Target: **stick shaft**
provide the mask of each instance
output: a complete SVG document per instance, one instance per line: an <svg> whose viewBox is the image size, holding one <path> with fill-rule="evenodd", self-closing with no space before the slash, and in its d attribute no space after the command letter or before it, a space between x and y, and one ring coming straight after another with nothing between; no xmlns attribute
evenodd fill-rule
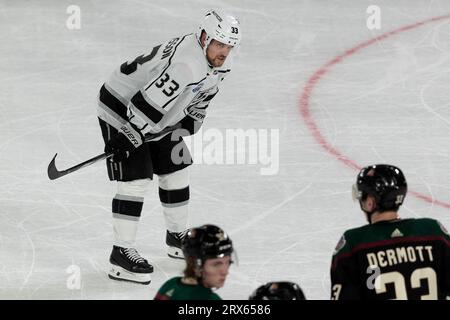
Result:
<svg viewBox="0 0 450 320"><path fill-rule="evenodd" d="M49 164L48 169L48 175L51 180L53 180L90 165L104 159L111 157L113 155L113 152L103 153L74 166L64 170L59 171L56 167L55 163L56 153L52 160ZM157 133L153 134L149 134L145 136L144 142L148 142L169 132L171 132L181 127L181 125L174 125L176 126L168 127Z"/></svg>

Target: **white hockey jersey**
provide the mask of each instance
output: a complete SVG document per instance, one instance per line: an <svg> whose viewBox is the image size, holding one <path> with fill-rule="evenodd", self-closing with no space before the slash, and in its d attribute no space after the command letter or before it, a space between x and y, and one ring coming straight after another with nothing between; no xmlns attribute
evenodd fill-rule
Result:
<svg viewBox="0 0 450 320"><path fill-rule="evenodd" d="M188 129L191 134L195 133L192 128L199 128L206 115L206 110L212 98L217 94L219 84L230 71L231 60L231 53L227 58L222 66L217 68L211 68L195 35L190 34L175 38L163 44L154 47L150 53L138 56L134 61L125 62L111 74L100 91L97 116L117 129L125 127L131 132L138 130L144 135L148 133L157 133L166 127L182 122L184 128Z"/></svg>

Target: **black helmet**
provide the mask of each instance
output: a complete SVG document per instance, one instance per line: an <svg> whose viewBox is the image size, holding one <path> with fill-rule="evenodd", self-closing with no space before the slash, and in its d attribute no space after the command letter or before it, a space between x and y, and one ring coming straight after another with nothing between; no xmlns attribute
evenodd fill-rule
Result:
<svg viewBox="0 0 450 320"><path fill-rule="evenodd" d="M185 257L192 257L199 259L203 262L207 259L213 258L217 258L232 254L233 250L232 241L222 229L214 225L207 224L200 227L190 229L182 242L182 249Z"/></svg>
<svg viewBox="0 0 450 320"><path fill-rule="evenodd" d="M269 282L259 287L250 295L249 300L306 300L302 290L296 283L290 282Z"/></svg>
<svg viewBox="0 0 450 320"><path fill-rule="evenodd" d="M367 195L371 195L375 198L376 206L375 211L383 212L390 210L397 210L403 202L407 192L407 183L402 171L398 168L391 165L380 164L364 167L358 175L356 183L353 188L353 197L361 202L366 199Z"/></svg>

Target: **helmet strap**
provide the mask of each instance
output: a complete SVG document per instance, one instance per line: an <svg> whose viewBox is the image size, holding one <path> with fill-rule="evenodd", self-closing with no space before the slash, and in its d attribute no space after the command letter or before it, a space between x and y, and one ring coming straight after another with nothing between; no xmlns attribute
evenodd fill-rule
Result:
<svg viewBox="0 0 450 320"><path fill-rule="evenodd" d="M210 44L212 40L212 37L208 35L205 30L202 30L202 31L199 38L197 35L197 40L199 44L202 48L202 49L203 53L208 64L211 68L213 68L210 63L207 56L207 49ZM205 38L205 42L203 46L204 47L202 47L201 38L203 33L205 33L206 37Z"/></svg>
<svg viewBox="0 0 450 320"><path fill-rule="evenodd" d="M211 69L214 68L210 62L207 55L207 49L210 44L212 40L212 37L211 37L207 35L205 40L205 44L203 48L203 52L206 60L208 64Z"/></svg>
<svg viewBox="0 0 450 320"><path fill-rule="evenodd" d="M207 56L207 49L212 40L212 36L211 38L207 33L206 35L204 48L203 46L203 51L206 58Z"/></svg>

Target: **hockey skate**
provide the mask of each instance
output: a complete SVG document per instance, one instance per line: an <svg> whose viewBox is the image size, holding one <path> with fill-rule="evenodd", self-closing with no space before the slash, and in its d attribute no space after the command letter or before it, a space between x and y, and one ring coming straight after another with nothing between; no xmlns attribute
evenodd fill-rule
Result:
<svg viewBox="0 0 450 320"><path fill-rule="evenodd" d="M140 256L136 249L132 248L125 248L117 246L114 246L110 256L110 260L111 266L108 274L109 278L116 280L128 281L143 284L149 284L151 281L150 273L153 273L153 266L148 263L145 259Z"/></svg>
<svg viewBox="0 0 450 320"><path fill-rule="evenodd" d="M182 250L182 242L183 238L187 235L188 230L186 230L182 232L176 233L178 232L169 232L167 229L166 236L166 243L168 247L168 249L167 253L169 257L174 258L180 259L184 259L184 256Z"/></svg>

